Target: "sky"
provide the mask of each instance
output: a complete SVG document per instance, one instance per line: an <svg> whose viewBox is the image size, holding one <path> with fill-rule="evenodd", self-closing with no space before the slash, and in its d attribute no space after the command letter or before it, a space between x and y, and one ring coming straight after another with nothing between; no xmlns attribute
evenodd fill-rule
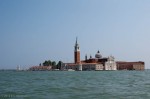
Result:
<svg viewBox="0 0 150 99"><path fill-rule="evenodd" d="M64 62L74 62L74 48L76 37L78 37L78 42L80 46L81 59L84 60L85 54L94 57L97 51L99 50L103 57L108 57L109 55L113 55L116 61L144 61L146 69L150 68L150 45L149 47L150 39L150 0L0 0L0 69L15 69L19 65L23 68L28 68L32 66L38 65L46 60L50 60L58 62L60 60Z"/></svg>

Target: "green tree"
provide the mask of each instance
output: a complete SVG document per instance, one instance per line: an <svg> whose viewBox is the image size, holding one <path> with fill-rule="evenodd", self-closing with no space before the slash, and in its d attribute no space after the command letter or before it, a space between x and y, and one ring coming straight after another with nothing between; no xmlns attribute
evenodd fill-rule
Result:
<svg viewBox="0 0 150 99"><path fill-rule="evenodd" d="M56 62L54 60L52 63L52 66L56 66Z"/></svg>
<svg viewBox="0 0 150 99"><path fill-rule="evenodd" d="M51 66L52 64L51 60L48 60L48 65L46 66Z"/></svg>
<svg viewBox="0 0 150 99"><path fill-rule="evenodd" d="M56 66L56 62L54 61L52 61L52 67L53 69L57 69Z"/></svg>
<svg viewBox="0 0 150 99"><path fill-rule="evenodd" d="M47 64L47 62L46 59L44 63L43 61L43 66L46 66Z"/></svg>
<svg viewBox="0 0 150 99"><path fill-rule="evenodd" d="M63 62L61 61L59 61L57 65L57 69L61 69L61 66Z"/></svg>
<svg viewBox="0 0 150 99"><path fill-rule="evenodd" d="M47 61L46 59L45 62L44 61L43 66L50 66L51 65L51 61L49 60Z"/></svg>

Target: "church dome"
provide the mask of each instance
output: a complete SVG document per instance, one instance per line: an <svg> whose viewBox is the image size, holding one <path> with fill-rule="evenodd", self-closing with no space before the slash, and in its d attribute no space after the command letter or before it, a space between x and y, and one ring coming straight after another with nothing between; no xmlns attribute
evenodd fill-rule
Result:
<svg viewBox="0 0 150 99"><path fill-rule="evenodd" d="M99 51L98 49L98 51L95 55L95 58L102 58L102 56Z"/></svg>

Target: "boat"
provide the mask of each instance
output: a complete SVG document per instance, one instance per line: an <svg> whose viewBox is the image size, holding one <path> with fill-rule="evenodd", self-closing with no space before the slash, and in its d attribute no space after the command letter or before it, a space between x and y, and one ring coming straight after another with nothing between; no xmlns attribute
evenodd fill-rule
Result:
<svg viewBox="0 0 150 99"><path fill-rule="evenodd" d="M66 70L69 71L74 71L76 70L70 69Z"/></svg>

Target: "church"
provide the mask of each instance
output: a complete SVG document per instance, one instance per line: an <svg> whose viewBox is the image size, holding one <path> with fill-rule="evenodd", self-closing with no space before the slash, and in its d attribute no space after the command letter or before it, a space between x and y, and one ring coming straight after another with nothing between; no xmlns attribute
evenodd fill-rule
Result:
<svg viewBox="0 0 150 99"><path fill-rule="evenodd" d="M92 58L91 55L89 59L86 54L85 56L85 60L81 60L80 57L80 46L79 46L77 38L76 39L76 40L74 48L74 63L63 63L61 67L61 70L68 70L83 71L93 71L108 70L117 70L117 65L115 61L115 58L113 56L103 57L102 56L100 53L99 49L95 55L95 58Z"/></svg>

